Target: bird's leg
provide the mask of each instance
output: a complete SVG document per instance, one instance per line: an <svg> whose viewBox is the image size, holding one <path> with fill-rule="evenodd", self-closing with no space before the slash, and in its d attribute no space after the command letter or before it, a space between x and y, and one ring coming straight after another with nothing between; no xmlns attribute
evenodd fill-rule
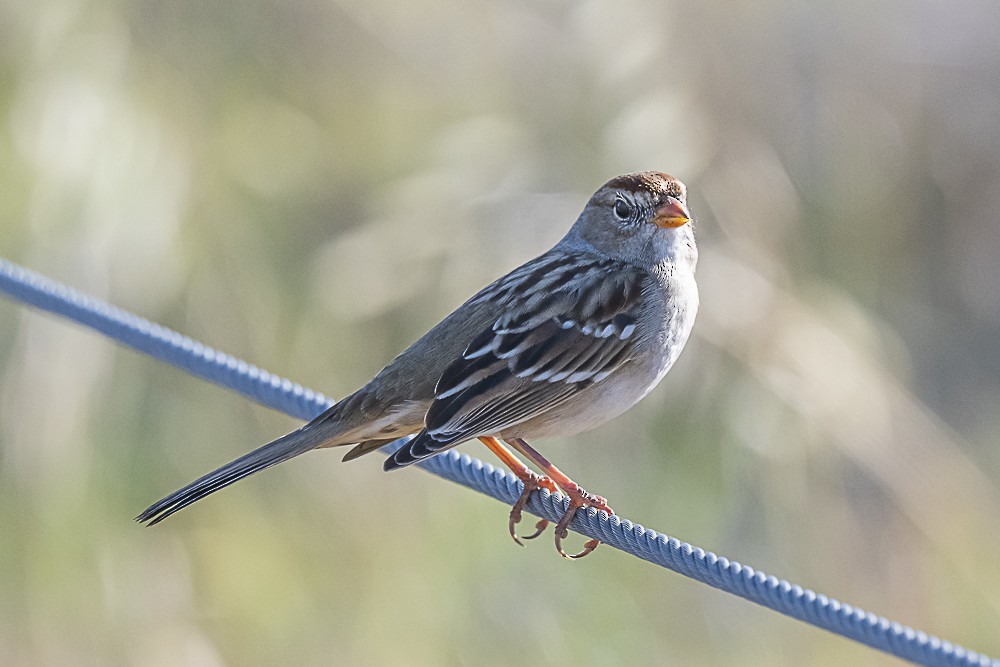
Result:
<svg viewBox="0 0 1000 667"><path fill-rule="evenodd" d="M569 499L570 503L567 511L557 524L555 531L555 541L556 547L562 557L576 559L585 556L593 551L601 542L595 538L586 542L582 551L573 555L567 555L562 546L562 541L568 534L568 527L579 508L590 507L607 512L611 516L615 512L608 506L605 498L591 494L579 486L557 468L542 455L532 448L522 438L510 438L505 441L537 466L558 486Z"/></svg>
<svg viewBox="0 0 1000 667"><path fill-rule="evenodd" d="M495 438L490 436L481 436L479 439L523 482L523 490L520 496L513 506L509 516L509 528L510 534L516 543L523 546L521 539L516 533L516 525L522 519L522 511L529 499L532 492L543 487L553 493L559 489L552 480L547 477L538 475L525 466L519 459ZM542 533L549 522L542 518L536 525L536 529L534 533L522 539L534 539Z"/></svg>

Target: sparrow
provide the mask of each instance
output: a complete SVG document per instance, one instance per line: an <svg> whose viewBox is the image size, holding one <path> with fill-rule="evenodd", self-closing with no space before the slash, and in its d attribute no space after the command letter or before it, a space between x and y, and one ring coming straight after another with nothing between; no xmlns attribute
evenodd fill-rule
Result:
<svg viewBox="0 0 1000 667"><path fill-rule="evenodd" d="M566 235L551 249L483 288L388 364L371 381L305 425L225 465L156 502L136 518L151 526L202 498L248 476L314 449L353 446L342 459L350 461L410 434L414 436L384 462L385 471L407 467L477 437L523 482L523 491L509 514L508 528L515 542L522 544L515 529L531 493L542 488L566 495L569 507L555 527L555 546L562 556L576 559L593 551L600 541L590 539L579 554L567 555L562 545L576 511L587 506L613 514L605 499L584 490L527 443L532 439L580 434L621 414L649 393L671 368L689 338L699 305L695 273L698 255L683 183L659 171L616 176L596 191ZM516 450L542 472L537 475L502 443ZM543 519L526 539L537 537L549 523Z"/></svg>

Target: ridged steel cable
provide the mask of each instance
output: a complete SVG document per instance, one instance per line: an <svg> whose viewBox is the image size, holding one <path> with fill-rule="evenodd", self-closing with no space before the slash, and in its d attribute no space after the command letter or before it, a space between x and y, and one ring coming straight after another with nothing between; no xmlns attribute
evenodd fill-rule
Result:
<svg viewBox="0 0 1000 667"><path fill-rule="evenodd" d="M1000 660L994 659L769 575L616 516L590 510L578 512L571 526L573 530L643 559L797 619L918 664L933 666L1000 667ZM326 397L118 308L0 258L0 290L22 302L78 322L136 350L235 391L259 403L307 421L333 403ZM423 469L512 505L521 493L522 483L506 471L451 450L419 464ZM543 491L533 494L527 509L537 516L558 522L569 502L561 496ZM398 442L383 449L390 452L402 445Z"/></svg>

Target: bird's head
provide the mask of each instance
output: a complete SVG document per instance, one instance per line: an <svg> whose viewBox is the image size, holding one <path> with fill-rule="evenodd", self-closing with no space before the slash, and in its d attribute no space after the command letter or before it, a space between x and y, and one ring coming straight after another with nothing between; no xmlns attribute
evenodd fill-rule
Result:
<svg viewBox="0 0 1000 667"><path fill-rule="evenodd" d="M658 172L641 172L616 177L597 190L562 243L586 248L603 255L648 268L664 262L696 262L697 254L691 223L691 216L686 205L686 187L677 179L667 174Z"/></svg>

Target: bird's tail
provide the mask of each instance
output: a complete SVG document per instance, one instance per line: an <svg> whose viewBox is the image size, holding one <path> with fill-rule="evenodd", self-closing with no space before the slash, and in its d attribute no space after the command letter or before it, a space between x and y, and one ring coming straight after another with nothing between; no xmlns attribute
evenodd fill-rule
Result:
<svg viewBox="0 0 1000 667"><path fill-rule="evenodd" d="M149 525L153 525L195 502L250 475L297 456L320 446L330 439L329 428L324 428L319 419L281 437L239 458L200 478L153 504L136 517L136 521Z"/></svg>

